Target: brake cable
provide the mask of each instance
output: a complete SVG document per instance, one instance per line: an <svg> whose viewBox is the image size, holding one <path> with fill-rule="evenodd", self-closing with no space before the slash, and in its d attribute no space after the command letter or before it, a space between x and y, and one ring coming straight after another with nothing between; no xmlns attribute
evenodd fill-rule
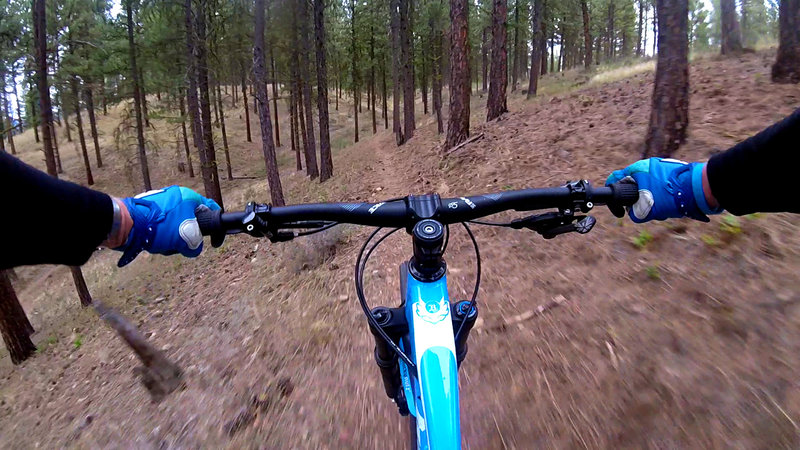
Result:
<svg viewBox="0 0 800 450"><path fill-rule="evenodd" d="M370 249L363 261L364 252L368 245L372 240L384 227L380 227L371 233L360 249L356 262L355 275L356 293L360 304L370 324L379 334L389 346L412 370L416 371L416 366L411 360L386 333L372 314L367 304L363 289L363 272L366 266L367 261L372 252L381 242L401 228L396 228L383 235Z"/></svg>

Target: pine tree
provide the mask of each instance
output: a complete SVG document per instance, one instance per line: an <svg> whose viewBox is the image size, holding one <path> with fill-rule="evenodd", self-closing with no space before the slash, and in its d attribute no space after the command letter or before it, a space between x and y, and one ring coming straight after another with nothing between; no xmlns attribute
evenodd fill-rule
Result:
<svg viewBox="0 0 800 450"><path fill-rule="evenodd" d="M450 0L450 19L451 23L450 42L450 100L448 124L445 148L449 149L459 144L467 139L469 135L470 97L469 55L470 51L469 42L468 4L466 0Z"/></svg>
<svg viewBox="0 0 800 450"><path fill-rule="evenodd" d="M492 21L492 58L491 62L489 91L487 103L487 121L493 120L508 111L507 106L507 74L508 70L507 63L506 33L507 25L507 0L493 0Z"/></svg>

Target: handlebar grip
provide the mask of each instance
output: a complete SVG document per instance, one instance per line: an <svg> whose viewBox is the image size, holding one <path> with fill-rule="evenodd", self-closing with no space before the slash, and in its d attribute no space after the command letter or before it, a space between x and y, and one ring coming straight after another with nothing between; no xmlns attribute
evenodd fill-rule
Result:
<svg viewBox="0 0 800 450"><path fill-rule="evenodd" d="M608 203L608 207L615 216L620 218L624 216L625 212L624 207L631 206L637 202L639 197L639 192L637 183L631 178L611 184L610 187L612 191L612 200Z"/></svg>
<svg viewBox="0 0 800 450"><path fill-rule="evenodd" d="M195 210L195 214L201 233L205 236L210 236L212 246L216 248L222 245L225 237L226 233L221 221L222 210L211 210L207 208L199 207Z"/></svg>

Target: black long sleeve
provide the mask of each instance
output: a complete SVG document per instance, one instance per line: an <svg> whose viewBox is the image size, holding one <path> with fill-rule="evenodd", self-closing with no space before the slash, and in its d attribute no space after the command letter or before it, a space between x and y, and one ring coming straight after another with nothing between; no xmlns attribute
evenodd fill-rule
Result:
<svg viewBox="0 0 800 450"><path fill-rule="evenodd" d="M0 269L33 264L49 264L80 265L86 262L94 251L106 238L111 228L113 217L113 203L108 195L70 182L59 180L26 164L4 152L0 152L0 191L3 195L2 211L0 215Z"/></svg>
<svg viewBox="0 0 800 450"><path fill-rule="evenodd" d="M707 173L711 191L722 207L733 214L740 215L758 212L800 212L800 193L796 192L800 186L798 173L800 158L800 108L788 117L738 144L726 151L712 157L707 164Z"/></svg>

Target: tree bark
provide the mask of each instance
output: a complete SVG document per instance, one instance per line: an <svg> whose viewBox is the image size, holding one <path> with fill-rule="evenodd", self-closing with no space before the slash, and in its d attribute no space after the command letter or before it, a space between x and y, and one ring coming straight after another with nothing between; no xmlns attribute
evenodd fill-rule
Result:
<svg viewBox="0 0 800 450"><path fill-rule="evenodd" d="M273 138L268 95L266 85L266 74L264 48L264 11L265 7L264 0L255 0L255 17L254 44L253 48L254 56L253 64L259 115L261 127L262 145L271 199L273 206L284 206L285 204L278 168Z"/></svg>
<svg viewBox="0 0 800 450"><path fill-rule="evenodd" d="M400 0L400 21L401 49L403 77L403 110L405 133L405 141L408 141L413 135L415 128L415 90L413 60L413 33L412 28L413 0Z"/></svg>
<svg viewBox="0 0 800 450"><path fill-rule="evenodd" d="M87 285L83 276L80 267L70 266L69 268L80 299L81 306L87 306L92 304L92 298L89 292Z"/></svg>
<svg viewBox="0 0 800 450"><path fill-rule="evenodd" d="M56 163L56 170L57 174L63 174L63 169L60 157L57 135L55 125L51 122L48 128L51 135L52 142L53 146L52 146L55 159Z"/></svg>
<svg viewBox="0 0 800 450"><path fill-rule="evenodd" d="M37 75L36 79L38 87L41 119L43 130L47 130L52 120L52 108L49 93L47 77L47 50L46 21L45 0L34 0L33 5L33 14ZM55 157L52 148L51 134L43 131L42 136L46 167L49 174L53 176L57 176Z"/></svg>
<svg viewBox="0 0 800 450"><path fill-rule="evenodd" d="M637 32L636 55L638 58L643 56L642 48L643 49L642 43L642 39L644 35L643 25L644 19L645 0L638 0L639 9L638 20Z"/></svg>
<svg viewBox="0 0 800 450"><path fill-rule="evenodd" d="M446 139L444 148L449 149L459 144L468 138L469 134L470 99L469 62L469 43L468 4L466 0L450 0L450 19L451 23L450 44L450 99L448 123Z"/></svg>
<svg viewBox="0 0 800 450"><path fill-rule="evenodd" d="M320 183L328 180L333 174L333 165L330 138L329 123L328 100L328 86L325 41L326 37L324 25L324 0L314 0L314 14L316 49L317 81L318 93L317 97L318 101L318 109L320 133ZM374 127L374 108L373 110L373 129Z"/></svg>
<svg viewBox="0 0 800 450"><path fill-rule="evenodd" d="M147 102L143 68L139 67L139 76L138 80L141 94L142 116L144 123L146 127L150 127L151 125L149 121L148 104Z"/></svg>
<svg viewBox="0 0 800 450"><path fill-rule="evenodd" d="M140 90L139 73L136 63L136 51L134 37L134 27L132 14L132 4L133 0L125 0L125 5L127 17L127 30L129 49L130 76L133 84L133 92L134 110L136 125L138 155L143 179L143 190L148 191L152 189L146 151L144 138L141 100L142 96ZM76 108L78 114L80 110Z"/></svg>
<svg viewBox="0 0 800 450"><path fill-rule="evenodd" d="M685 141L688 124L689 91L688 44L688 0L657 0L656 4L659 20L658 55L649 128L645 143L644 157L657 156L669 157Z"/></svg>
<svg viewBox="0 0 800 450"><path fill-rule="evenodd" d="M8 276L7 271L0 271L0 333L9 352L12 364L17 365L35 353L36 348L29 337L33 330L21 306Z"/></svg>
<svg viewBox="0 0 800 450"><path fill-rule="evenodd" d="M2 96L2 100L4 108L4 115L7 121L8 125L7 138L10 151L12 155L16 155L15 141L14 143L13 134L14 131L12 115L10 112L6 90L5 78L5 74L2 74L2 79L0 83L0 87ZM4 127L0 127L0 129L5 129Z"/></svg>
<svg viewBox="0 0 800 450"><path fill-rule="evenodd" d="M507 0L493 0L492 21L492 58L490 70L490 82L487 103L487 121L493 120L508 111L507 106L507 87L508 77L506 39L507 15Z"/></svg>
<svg viewBox="0 0 800 450"><path fill-rule="evenodd" d="M542 18L543 14L542 7L542 0L534 0L531 27L533 38L531 48L531 64L529 78L529 83L527 97L529 99L537 95L538 87L538 83L540 72L540 65L542 62L542 49L546 44L543 40L544 36L542 28L543 23Z"/></svg>
<svg viewBox="0 0 800 450"><path fill-rule="evenodd" d="M778 83L800 83L800 0L784 0L780 2L779 17L779 44L776 61L772 67L772 81Z"/></svg>
<svg viewBox="0 0 800 450"><path fill-rule="evenodd" d="M233 178L231 161L224 117L224 106L222 98L222 93L219 81L217 81L216 86L217 100L219 115L223 144L223 148L226 161L227 179L232 180Z"/></svg>
<svg viewBox="0 0 800 450"><path fill-rule="evenodd" d="M512 85L511 89L513 93L518 89L519 67L519 0L515 0L514 11L514 50L513 55L511 77L512 75ZM507 2L506 4L506 10L507 8ZM506 15L507 17L507 10Z"/></svg>
<svg viewBox="0 0 800 450"><path fill-rule="evenodd" d="M312 179L316 179L319 175L319 172L316 153L316 139L314 130L312 101L313 97L311 79L309 72L310 63L309 59L311 52L311 34L308 28L310 23L309 10L306 0L297 0L299 9L300 28L302 50L300 56L300 67L299 72L302 82L303 96L306 132L306 167L308 176Z"/></svg>
<svg viewBox="0 0 800 450"><path fill-rule="evenodd" d="M373 134L377 134L377 118L375 101L376 103L376 85L375 66L376 62L375 57L375 44L374 27L370 25L370 75L371 97L372 124Z"/></svg>
<svg viewBox="0 0 800 450"><path fill-rule="evenodd" d="M592 60L592 39L590 29L590 19L588 7L587 0L581 0L581 4L583 23L583 28L585 51L585 56L584 65L587 70L591 68Z"/></svg>
<svg viewBox="0 0 800 450"><path fill-rule="evenodd" d="M488 26L483 28L482 33L481 47L482 75L482 92L488 92L488 79L489 61L488 40L487 36L490 29Z"/></svg>
<svg viewBox="0 0 800 450"><path fill-rule="evenodd" d="M246 77L244 68L242 68L241 77L242 102L244 106L245 114L246 132L246 136L247 142L252 142L251 134L250 115L248 102L247 98Z"/></svg>
<svg viewBox="0 0 800 450"><path fill-rule="evenodd" d="M291 91L291 112L293 123L292 137L296 160L296 171L302 171L303 169L302 164L301 151L299 118L298 113L298 97L296 87L293 87Z"/></svg>
<svg viewBox="0 0 800 450"><path fill-rule="evenodd" d="M206 28L207 0L199 0L197 12L195 16L196 34L196 39L194 43L195 59L195 68L197 76L197 87L199 91L199 103L205 154L205 162L201 160L204 180L208 178L211 191L208 196L213 199L222 207L222 199L213 136L210 101L206 38Z"/></svg>
<svg viewBox="0 0 800 450"><path fill-rule="evenodd" d="M721 32L721 53L724 55L734 54L742 51L741 33L737 17L735 0L720 0Z"/></svg>
<svg viewBox="0 0 800 450"><path fill-rule="evenodd" d="M87 83L84 91L85 95L86 108L89 118L91 135L92 135L95 153L98 168L103 167L102 159L100 151L94 106L93 95L91 84Z"/></svg>
<svg viewBox="0 0 800 450"><path fill-rule="evenodd" d="M359 142L359 113L361 98L360 99L358 68L358 53L356 43L356 21L355 0L350 0L351 18L351 55L352 59L351 70L353 89L354 115L354 141L355 143Z"/></svg>
<svg viewBox="0 0 800 450"><path fill-rule="evenodd" d="M194 179L194 172L190 149L188 141L186 126L187 115L186 113L184 97L182 90L179 90L179 109L181 116L181 122L183 142L186 156L186 161L188 168L189 177Z"/></svg>
<svg viewBox="0 0 800 450"><path fill-rule="evenodd" d="M385 129L388 129L388 116L387 93L386 70L385 64L382 64L381 67L382 91L382 114L384 121Z"/></svg>
<svg viewBox="0 0 800 450"><path fill-rule="evenodd" d="M90 186L94 184L85 138L82 126L82 115L80 111L79 93L77 77L73 74L70 78L70 84L74 103L73 108L76 112L76 121L79 141L87 178L87 184Z"/></svg>
<svg viewBox="0 0 800 450"><path fill-rule="evenodd" d="M400 118L400 106L402 87L401 85L403 76L402 69L402 57L400 27L400 0L390 0L390 20L391 36L392 58L392 80L393 92L392 96L393 104L393 111L392 124L397 146L404 144L406 140L403 130Z"/></svg>
<svg viewBox="0 0 800 450"><path fill-rule="evenodd" d="M430 35L430 40L432 49L431 54L431 77L432 91L431 93L433 106L433 110L437 120L437 133L440 134L444 132L442 113L442 70L441 70L443 55L443 38L442 33L437 28L434 18L430 17L429 21Z"/></svg>
<svg viewBox="0 0 800 450"><path fill-rule="evenodd" d="M105 81L105 76L101 76L100 79L100 84L101 98L103 114L105 116L107 116L108 112L107 107L107 97Z"/></svg>
<svg viewBox="0 0 800 450"><path fill-rule="evenodd" d="M272 89L273 110L275 117L274 123L275 131L275 144L276 148L281 148L279 119L278 102L278 93L276 63L275 61L273 48L271 46L270 50Z"/></svg>
<svg viewBox="0 0 800 450"><path fill-rule="evenodd" d="M69 124L68 117L68 110L62 108L62 110L64 114L64 127L67 139L67 142L72 142L71 129L70 122Z"/></svg>

